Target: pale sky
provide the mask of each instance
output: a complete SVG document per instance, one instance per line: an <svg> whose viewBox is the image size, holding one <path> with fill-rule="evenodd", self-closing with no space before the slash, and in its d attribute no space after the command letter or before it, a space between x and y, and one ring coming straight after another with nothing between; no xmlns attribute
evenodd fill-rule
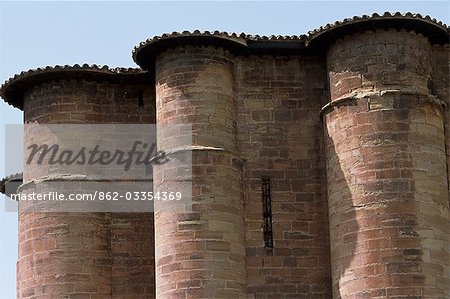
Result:
<svg viewBox="0 0 450 299"><path fill-rule="evenodd" d="M352 1L308 2L304 1L282 2L261 2L257 1L239 2L204 1L200 2L157 2L153 1L127 2L112 1L106 2L0 2L0 81L3 82L16 73L32 68L60 64L106 64L112 67L119 66L136 67L131 58L131 49L140 42L150 37L167 32L189 30L214 30L263 35L299 35L331 22L358 15L399 11L426 14L447 24L450 24L450 7L448 1ZM0 299L15 299L15 266L17 258L17 213L7 213L3 211L3 196L0 200L0 286ZM0 101L0 178L5 176L4 133L6 124L22 123L22 112Z"/></svg>

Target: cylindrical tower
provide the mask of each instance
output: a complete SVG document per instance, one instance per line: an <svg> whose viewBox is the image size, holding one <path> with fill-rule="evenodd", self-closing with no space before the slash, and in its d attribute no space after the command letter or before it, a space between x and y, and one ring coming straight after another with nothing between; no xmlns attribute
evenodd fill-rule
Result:
<svg viewBox="0 0 450 299"><path fill-rule="evenodd" d="M156 297L161 298L172 298L176 296L191 298L237 298L245 296L246 288L245 257L245 238L242 182L242 161L236 153L236 113L233 80L234 66L232 54L224 48L198 45L194 46L188 44L172 47L158 55L155 63L157 120L158 126L158 149L169 153L175 151L192 154L192 194L183 194L183 205L166 210L163 205L155 201L155 229ZM178 191L172 182L187 179L180 171L172 171L170 163L156 168L155 179L155 192ZM174 132L172 125L187 124L193 131L183 129ZM192 140L184 138L192 132Z"/></svg>
<svg viewBox="0 0 450 299"><path fill-rule="evenodd" d="M427 32L433 25L417 23L418 33L402 29L402 21L387 20L382 24L393 27L375 29L379 23L369 20L355 25L342 26L334 36L341 34L342 38L335 40L328 48L327 59L330 93L330 102L322 110L326 142L331 253L334 298L362 298L406 296L417 298L448 298L450 291L447 268L449 263L449 207L447 185L443 102L430 92L432 46L428 38L418 32ZM435 31L443 29L436 25ZM413 24L405 21L407 27Z"/></svg>
<svg viewBox="0 0 450 299"><path fill-rule="evenodd" d="M17 266L17 298L67 298L71 297L106 298L154 298L153 215L149 213L69 212L35 211L22 208L24 203L19 202L19 256ZM118 72L103 68L83 66L84 67L59 67L34 70L24 73L13 79L4 86L2 92L4 97L14 105L24 110L24 120L26 124L50 125L55 124L150 123L154 121L152 104L142 107L137 98L138 90L149 84L142 72L129 70ZM62 190L54 190L54 186L41 180L46 177L65 180L63 176L72 170L63 166L56 167L45 163L40 165L24 163L24 185L33 183L34 187L32 191L43 194ZM36 136L46 130L31 130L29 136L25 132L26 144L31 140L46 140L47 136ZM81 182L81 188L77 192L95 192ZM79 173L87 176L91 173Z"/></svg>

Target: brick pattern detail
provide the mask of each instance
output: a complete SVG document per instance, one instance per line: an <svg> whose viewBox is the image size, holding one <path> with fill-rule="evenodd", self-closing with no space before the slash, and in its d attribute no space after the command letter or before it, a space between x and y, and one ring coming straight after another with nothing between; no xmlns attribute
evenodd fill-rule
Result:
<svg viewBox="0 0 450 299"><path fill-rule="evenodd" d="M155 118L154 113L154 87L145 85L112 85L107 83L71 80L46 83L36 86L25 95L24 104L24 116L25 122L36 121L40 123L64 123L68 124L87 123L154 123ZM138 107L138 89L144 90L144 107Z"/></svg>
<svg viewBox="0 0 450 299"><path fill-rule="evenodd" d="M244 189L246 209L246 242L248 295L252 298L331 298L326 183L323 137L323 131L318 113L326 98L326 81L325 60L317 57L250 56L239 58L236 65L236 79L238 118L238 149L244 159ZM273 219L273 233L274 247L273 252L265 252L263 236L263 215L261 181L262 176L270 176Z"/></svg>
<svg viewBox="0 0 450 299"><path fill-rule="evenodd" d="M155 271L154 256L154 224L153 213L111 213L110 231L111 241L111 250L112 268L111 275L112 297L117 299L138 298L155 298L155 279L154 275Z"/></svg>
<svg viewBox="0 0 450 299"><path fill-rule="evenodd" d="M449 84L450 80L450 46L449 45L445 46L433 46L433 63L432 80L429 85L432 94L436 96L447 104L447 108L445 112L445 121L446 143L447 162L448 166L448 171L449 187L450 185L450 88ZM449 202L450 200L450 187L449 189ZM449 271L450 274L450 268Z"/></svg>
<svg viewBox="0 0 450 299"><path fill-rule="evenodd" d="M394 29L386 30L367 31L363 34L357 34L345 37L329 47L327 61L330 74L329 79L331 97L332 101L351 92L361 92L379 90L388 90L397 89L409 92L416 92L422 94L428 94L428 80L431 71L430 66L431 57L430 44L421 34L417 35L413 32L402 31L398 32Z"/></svg>
<svg viewBox="0 0 450 299"><path fill-rule="evenodd" d="M192 124L192 145L206 148L192 152L192 210L186 206L186 212L163 210L159 210L159 204L155 201L155 224L156 294L158 298L245 298L246 277L245 268L245 241L244 212L242 190L242 161L235 153L236 145L236 118L233 70L234 66L233 57L222 48L185 46L174 48L161 54L156 60L156 94L157 120L158 124ZM165 183L163 178L168 177L175 181L182 178L176 172L172 171L170 163L156 169L155 178L155 191L177 191L173 185ZM165 150L180 146L180 133L169 134L162 129L158 134L158 148ZM222 148L215 151L209 147Z"/></svg>
<svg viewBox="0 0 450 299"><path fill-rule="evenodd" d="M156 82L116 84L86 80L63 80L38 84L24 94L25 122L52 123L158 123L158 148L168 150L192 146L192 203L173 210L171 204L155 202L157 213L27 213L19 211L19 258L17 264L17 298L262 298L328 298L450 299L450 109L444 109L434 98L450 104L450 46L432 46L424 36L410 31L389 29L356 33L334 41L321 57L310 51L301 56L234 55L224 48L209 46L175 46L158 54L155 63ZM184 191L185 173L174 158L154 170L155 191ZM273 227L273 250L264 249L261 179L270 177ZM58 168L33 168L25 165L24 182L49 173L58 174ZM163 125L187 124L192 126L192 141L185 131ZM39 183L36 188L48 192L46 183ZM139 95L142 89L145 104L140 106Z"/></svg>
<svg viewBox="0 0 450 299"><path fill-rule="evenodd" d="M428 89L431 73L431 47L425 38L412 32L378 30L345 38L336 42L328 51L328 64L331 100L335 100L348 93L353 93L357 96L341 103L324 116L326 145L333 287L333 298L447 298L450 291L448 276L449 254L449 235L448 198L444 133L444 112L440 106L427 100ZM378 96L364 94L368 91L385 91L394 89L399 92L388 92Z"/></svg>
<svg viewBox="0 0 450 299"><path fill-rule="evenodd" d="M19 212L19 259L17 265L17 298L154 298L153 213L95 213ZM150 87L127 85L112 85L100 82L77 81L73 80L47 83L36 86L26 94L24 104L25 122L52 123L154 123L154 92ZM26 182L41 175L43 170L24 166L24 181ZM133 97L140 88L144 89L145 107L138 107L138 99ZM48 168L47 173L56 174L58 170ZM42 192L46 191L45 184L38 187Z"/></svg>
<svg viewBox="0 0 450 299"><path fill-rule="evenodd" d="M111 286L109 279L111 272L111 261L109 253L106 249L109 242L108 216L104 213L79 213L70 215L62 213L19 213L19 259L17 265L17 290L18 298L91 298L91 294L99 298L110 298Z"/></svg>

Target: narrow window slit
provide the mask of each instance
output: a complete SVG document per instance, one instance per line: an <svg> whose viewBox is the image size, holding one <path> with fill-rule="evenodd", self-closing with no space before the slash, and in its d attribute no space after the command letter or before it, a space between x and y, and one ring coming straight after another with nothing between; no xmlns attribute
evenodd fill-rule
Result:
<svg viewBox="0 0 450 299"><path fill-rule="evenodd" d="M264 222L263 224L264 242L265 249L271 251L273 248L273 243L272 222L272 218L271 197L270 178L262 178L262 190L263 212L263 216Z"/></svg>
<svg viewBox="0 0 450 299"><path fill-rule="evenodd" d="M138 107L143 107L144 105L144 94L142 89L139 89L138 94Z"/></svg>

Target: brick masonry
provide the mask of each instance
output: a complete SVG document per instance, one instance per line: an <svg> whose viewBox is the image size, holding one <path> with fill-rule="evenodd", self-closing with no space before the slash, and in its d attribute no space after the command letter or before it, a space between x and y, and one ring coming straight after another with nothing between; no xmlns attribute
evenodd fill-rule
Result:
<svg viewBox="0 0 450 299"><path fill-rule="evenodd" d="M237 106L238 112L238 148L245 162L244 173L244 188L246 211L247 276L248 292L259 298L327 298L331 297L328 240L328 227L324 149L322 128L318 112L326 100L326 72L324 60L319 57L289 57L251 56L239 59L235 71L238 96ZM265 176L271 179L274 250L268 254L263 245L263 229L261 190L261 179Z"/></svg>
<svg viewBox="0 0 450 299"><path fill-rule="evenodd" d="M450 140L449 59L448 28L431 20L409 16L388 15L349 20L313 31L308 37L267 38L196 32L167 35L143 42L132 56L149 74L146 82L122 79L99 68L75 70L77 77L63 72L60 78L46 70L13 79L2 88L2 96L10 103L24 110L26 123L160 123L157 140L159 149L176 152L168 163L154 168L155 191L186 191L190 201L179 205L155 203L156 213L19 213L19 256L17 271L18 298L391 298L450 298ZM264 229L262 179L270 179L273 247L265 246ZM24 183L47 174L58 175L62 169L24 167ZM192 178L177 161L186 153L192 157ZM167 125L189 125L192 129L192 141L184 129ZM143 104L138 102L139 89L143 92ZM49 187L37 184L41 191Z"/></svg>
<svg viewBox="0 0 450 299"><path fill-rule="evenodd" d="M327 149L328 197L330 217L331 252L334 296L345 298L382 298L398 296L441 298L450 291L448 274L449 252L448 183L446 177L446 162L443 107L434 101L428 88L432 71L432 47L424 37L411 32L378 30L374 32L360 34L337 41L328 51L328 70L332 103L339 102L324 115Z"/></svg>
<svg viewBox="0 0 450 299"><path fill-rule="evenodd" d="M48 212L30 212L19 208L19 259L17 265L17 298L131 298L154 298L154 264L153 215L149 213L78 213ZM153 94L152 89L146 86L132 85L125 86L113 85L103 82L72 80L45 83L35 87L26 94L24 100L25 123L37 122L42 124L115 123L154 123ZM24 175L24 182L45 175L57 175L65 170L41 167L37 169L25 164ZM123 98L128 94L135 94L137 89L145 89L144 93L147 97L147 110L137 106L137 98ZM39 192L54 191L43 186L38 188Z"/></svg>
<svg viewBox="0 0 450 299"><path fill-rule="evenodd" d="M157 123L162 125L169 124L190 124L192 129L192 143L183 145L196 148L192 153L192 207L174 210L159 208L159 203L155 201L156 286L156 297L164 298L244 298L246 293L244 208L242 184L242 160L236 153L236 118L233 56L227 51L210 47L195 47L188 46L174 48L162 54L156 61L156 95ZM163 165L156 168L155 181L156 191L171 190L171 186L164 183L164 178L170 177L174 180L181 180L183 176L165 174L171 168ZM182 146L180 139L167 135L164 126L158 136L158 148L167 151Z"/></svg>
<svg viewBox="0 0 450 299"><path fill-rule="evenodd" d="M450 49L448 45L444 46L439 46L437 45L433 47L433 62L432 83L430 86L431 92L441 99L446 102L447 106L444 119L445 121L445 129L447 161L447 169L448 173L449 185L450 186L450 117L450 109L447 108L450 107L449 81L450 79ZM450 187L449 189L449 201L450 199Z"/></svg>

